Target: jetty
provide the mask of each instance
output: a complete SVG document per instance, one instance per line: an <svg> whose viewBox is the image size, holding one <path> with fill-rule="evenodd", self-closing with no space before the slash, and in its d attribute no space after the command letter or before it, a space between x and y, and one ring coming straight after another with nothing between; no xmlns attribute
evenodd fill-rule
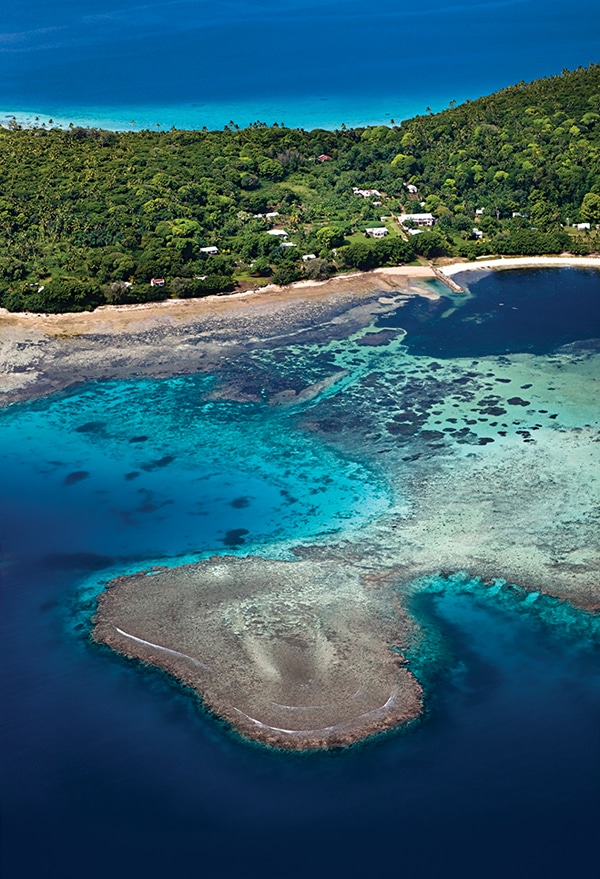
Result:
<svg viewBox="0 0 600 879"><path fill-rule="evenodd" d="M464 294L466 291L451 278L444 273L441 269L431 266L433 272L437 279L446 286L453 292L457 294Z"/></svg>

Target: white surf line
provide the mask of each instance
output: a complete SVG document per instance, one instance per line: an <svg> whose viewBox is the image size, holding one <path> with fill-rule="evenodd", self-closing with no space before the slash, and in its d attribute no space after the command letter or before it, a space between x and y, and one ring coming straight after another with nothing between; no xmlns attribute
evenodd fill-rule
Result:
<svg viewBox="0 0 600 879"><path fill-rule="evenodd" d="M326 727L321 729L303 730L294 730L279 728L265 724L257 719L250 716L233 705L233 710L240 714L260 728L292 735L310 735L330 732L347 726L353 721L347 721L341 724ZM360 715L357 719L369 718L386 710L394 704L398 689L394 689L385 703L378 708ZM281 706L284 707L292 707L290 706Z"/></svg>
<svg viewBox="0 0 600 879"><path fill-rule="evenodd" d="M172 655L186 659L198 666L205 669L209 669L211 667L188 655L153 643L132 635L124 631L117 627L115 627L116 631L120 634L134 641L166 653Z"/></svg>
<svg viewBox="0 0 600 879"><path fill-rule="evenodd" d="M276 707L294 711L305 710L314 710L327 708L329 706L323 705L318 705L296 706L286 705L270 701L270 704Z"/></svg>

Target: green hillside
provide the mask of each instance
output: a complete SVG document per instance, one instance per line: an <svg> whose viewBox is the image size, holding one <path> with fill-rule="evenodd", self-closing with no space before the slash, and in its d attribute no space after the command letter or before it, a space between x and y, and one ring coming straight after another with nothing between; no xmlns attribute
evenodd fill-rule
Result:
<svg viewBox="0 0 600 879"><path fill-rule="evenodd" d="M398 126L332 131L307 131L256 124L243 130L118 133L77 127L23 130L16 124L0 131L0 304L12 310L51 311L82 310L108 302L129 302L176 296L200 296L270 279L284 284L300 277L321 278L348 267L366 268L446 255L474 257L482 253L586 253L600 246L595 226L600 222L600 64L527 84L522 83L443 112L409 119ZM411 235L396 220L402 213L434 213L436 226ZM386 226L387 236L377 241L365 237L365 228ZM573 230L575 222L590 223L590 230ZM287 237L269 234L273 227L285 230ZM151 286L151 278L164 280L164 286ZM379 193L357 195L355 188Z"/></svg>

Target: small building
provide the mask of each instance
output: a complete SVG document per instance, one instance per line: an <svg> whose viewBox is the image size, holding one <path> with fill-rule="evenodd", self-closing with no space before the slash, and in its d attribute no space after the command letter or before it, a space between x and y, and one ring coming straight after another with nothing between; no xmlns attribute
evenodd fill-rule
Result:
<svg viewBox="0 0 600 879"><path fill-rule="evenodd" d="M575 228L580 231L592 230L591 229L591 224L588 222L580 222L582 223L578 223L574 224L574 228Z"/></svg>
<svg viewBox="0 0 600 879"><path fill-rule="evenodd" d="M274 211L273 212L269 212L264 215L268 219L273 219L278 217L280 212Z"/></svg>
<svg viewBox="0 0 600 879"><path fill-rule="evenodd" d="M413 214L400 214L399 220L402 225L406 223L411 223L416 226L431 226L434 224L435 220L431 213L415 213Z"/></svg>
<svg viewBox="0 0 600 879"><path fill-rule="evenodd" d="M322 154L317 157L318 162L323 162L327 161L332 160L332 157L326 154Z"/></svg>
<svg viewBox="0 0 600 879"><path fill-rule="evenodd" d="M149 284L153 287L164 287L165 285L165 280L161 278L152 278Z"/></svg>
<svg viewBox="0 0 600 879"><path fill-rule="evenodd" d="M285 230L281 229L272 229L267 231L267 234L277 236L283 238L287 238L288 234Z"/></svg>
<svg viewBox="0 0 600 879"><path fill-rule="evenodd" d="M412 184L406 184L407 191L411 194L416 194L418 193L418 189L416 185Z"/></svg>
<svg viewBox="0 0 600 879"><path fill-rule="evenodd" d="M476 227L472 228L472 232L476 239L480 239L483 238L484 234L481 230Z"/></svg>
<svg viewBox="0 0 600 879"><path fill-rule="evenodd" d="M296 247L297 245L295 243L287 241L283 241L281 244L281 247Z"/></svg>
<svg viewBox="0 0 600 879"><path fill-rule="evenodd" d="M385 227L372 227L365 229L367 236L378 239L382 238L389 234L389 230Z"/></svg>
<svg viewBox="0 0 600 879"><path fill-rule="evenodd" d="M311 260L316 259L316 255L312 253L308 254L306 254L302 256L302 261L307 262Z"/></svg>
<svg viewBox="0 0 600 879"><path fill-rule="evenodd" d="M520 218L529 219L529 215L527 213L516 211L517 212L512 212L512 218Z"/></svg>
<svg viewBox="0 0 600 879"><path fill-rule="evenodd" d="M415 236L423 233L423 229L419 229L409 228L407 231L409 235Z"/></svg>
<svg viewBox="0 0 600 879"><path fill-rule="evenodd" d="M374 197L379 198L381 197L381 193L377 190L373 189L364 189L353 187L353 193L360 196L364 198Z"/></svg>
<svg viewBox="0 0 600 879"><path fill-rule="evenodd" d="M214 246L208 246L200 248L200 252L207 254L215 255L219 253L219 251L217 247L213 245Z"/></svg>
<svg viewBox="0 0 600 879"><path fill-rule="evenodd" d="M476 208L475 211L475 216L482 216L485 212L485 208Z"/></svg>

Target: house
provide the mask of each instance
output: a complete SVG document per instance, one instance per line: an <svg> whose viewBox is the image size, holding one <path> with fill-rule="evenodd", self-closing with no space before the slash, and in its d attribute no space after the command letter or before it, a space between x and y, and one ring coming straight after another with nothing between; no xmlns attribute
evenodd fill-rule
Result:
<svg viewBox="0 0 600 879"><path fill-rule="evenodd" d="M284 238L288 237L288 233L285 230L281 229L272 229L267 231L267 235L268 234Z"/></svg>
<svg viewBox="0 0 600 879"><path fill-rule="evenodd" d="M378 239L382 238L389 234L389 230L385 227L373 227L365 229L367 236L372 237Z"/></svg>
<svg viewBox="0 0 600 879"><path fill-rule="evenodd" d="M485 210L484 208L476 208L475 212L475 216L481 216L484 214Z"/></svg>
<svg viewBox="0 0 600 879"><path fill-rule="evenodd" d="M332 160L332 157L326 154L322 154L317 157L318 162L323 162L327 161Z"/></svg>
<svg viewBox="0 0 600 879"><path fill-rule="evenodd" d="M264 214L267 219L273 219L279 216L279 212L275 211Z"/></svg>
<svg viewBox="0 0 600 879"><path fill-rule="evenodd" d="M296 247L297 245L295 243L286 241L284 241L281 243L281 247Z"/></svg>
<svg viewBox="0 0 600 879"><path fill-rule="evenodd" d="M517 212L512 212L512 218L520 218L529 219L529 215L526 213L515 211Z"/></svg>
<svg viewBox="0 0 600 879"><path fill-rule="evenodd" d="M422 234L423 230L419 229L410 228L407 230L409 235L417 235Z"/></svg>
<svg viewBox="0 0 600 879"><path fill-rule="evenodd" d="M165 285L165 280L163 279L152 278L150 282L151 286L154 287L164 287Z"/></svg>
<svg viewBox="0 0 600 879"><path fill-rule="evenodd" d="M307 262L311 260L316 259L316 255L312 253L301 256L304 262Z"/></svg>
<svg viewBox="0 0 600 879"><path fill-rule="evenodd" d="M574 228L575 228L580 231L591 230L591 224L588 222L580 222L582 223L578 223L574 224Z"/></svg>
<svg viewBox="0 0 600 879"><path fill-rule="evenodd" d="M407 191L411 194L417 194L418 192L417 186L413 184L406 184Z"/></svg>
<svg viewBox="0 0 600 879"><path fill-rule="evenodd" d="M364 189L353 187L353 193L360 196L364 198L374 197L381 198L381 193L374 189Z"/></svg>
<svg viewBox="0 0 600 879"><path fill-rule="evenodd" d="M435 220L431 213L416 213L414 214L402 214L399 216L399 220L402 225L409 222L416 226L431 226L434 224Z"/></svg>
<svg viewBox="0 0 600 879"><path fill-rule="evenodd" d="M217 247L213 245L214 246L209 246L200 248L200 252L208 254L215 255L219 253L219 251Z"/></svg>
<svg viewBox="0 0 600 879"><path fill-rule="evenodd" d="M472 232L476 239L480 239L483 238L484 234L482 231L475 227L474 227L472 231Z"/></svg>

